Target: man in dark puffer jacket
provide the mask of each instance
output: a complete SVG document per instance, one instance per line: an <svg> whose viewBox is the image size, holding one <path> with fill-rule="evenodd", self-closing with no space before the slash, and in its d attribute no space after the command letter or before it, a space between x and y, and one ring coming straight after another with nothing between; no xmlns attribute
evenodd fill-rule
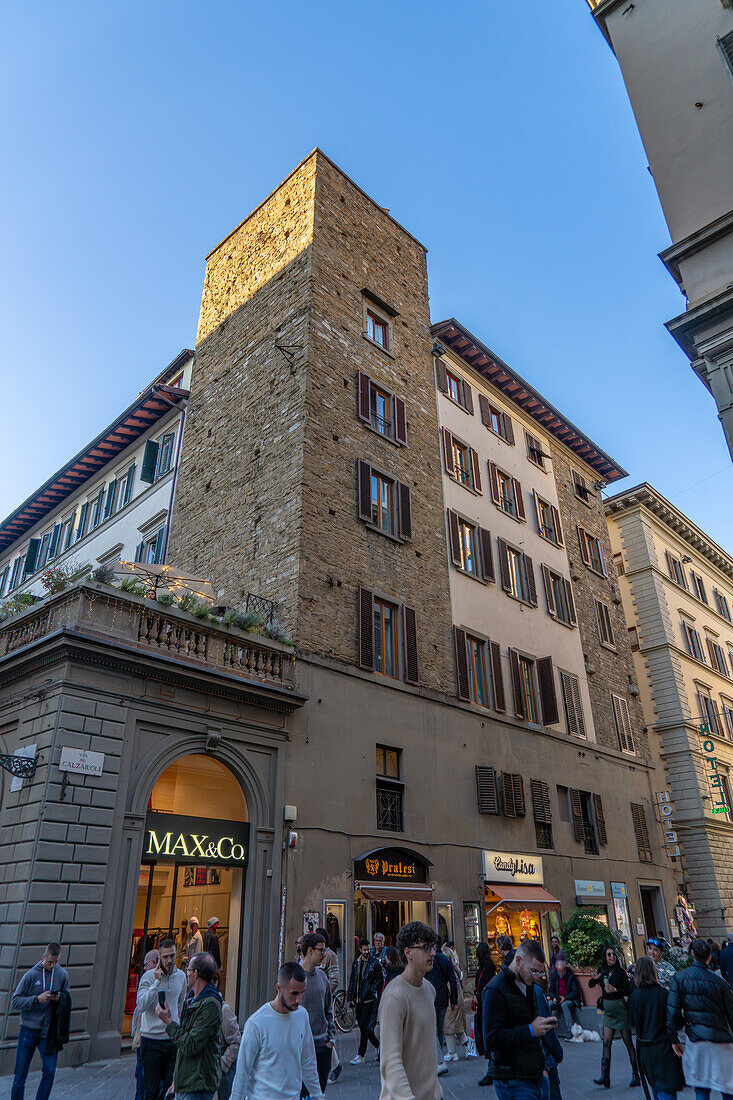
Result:
<svg viewBox="0 0 733 1100"><path fill-rule="evenodd" d="M710 1088L720 1090L724 1098L733 1096L733 1053L729 1044L733 1043L733 992L726 982L708 969L712 950L706 941L697 938L692 944L693 966L676 973L670 988L667 1005L667 1032L675 1052L683 1058L683 1070L686 1082L696 1088L696 1100L709 1100ZM688 1040L683 1049L678 1040L678 1032L683 1026Z"/></svg>

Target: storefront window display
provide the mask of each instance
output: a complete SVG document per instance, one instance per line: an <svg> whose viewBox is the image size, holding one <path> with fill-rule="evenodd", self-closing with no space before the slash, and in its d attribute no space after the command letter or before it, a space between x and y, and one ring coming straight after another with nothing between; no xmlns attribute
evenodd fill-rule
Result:
<svg viewBox="0 0 733 1100"><path fill-rule="evenodd" d="M494 962L499 966L503 958L496 945L499 937L503 935L509 935L514 947L527 938L543 941L540 910L520 909L510 908L501 904L501 900L487 888L485 896L487 911L486 925L487 929L487 938Z"/></svg>
<svg viewBox="0 0 733 1100"><path fill-rule="evenodd" d="M536 939L547 949L547 928L543 926L543 914L560 910L560 902L543 888L543 865L541 857L485 850L483 856L485 891L486 934L495 964L499 966L504 959L497 945L500 936L509 936L513 947L517 947L525 939Z"/></svg>
<svg viewBox="0 0 733 1100"><path fill-rule="evenodd" d="M468 975L475 975L479 969L476 958L476 948L481 938L481 930L480 907L477 902L464 902L463 906L464 914L464 930L466 949L466 966Z"/></svg>

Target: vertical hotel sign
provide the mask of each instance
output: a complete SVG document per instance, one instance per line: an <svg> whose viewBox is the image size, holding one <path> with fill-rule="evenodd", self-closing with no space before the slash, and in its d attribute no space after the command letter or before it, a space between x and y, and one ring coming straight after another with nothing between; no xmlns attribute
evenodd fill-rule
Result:
<svg viewBox="0 0 733 1100"><path fill-rule="evenodd" d="M668 791L656 791L657 807L665 843L669 855L673 858L677 858L681 856L677 832L674 821L674 807Z"/></svg>
<svg viewBox="0 0 733 1100"><path fill-rule="evenodd" d="M710 729L708 723L703 723L698 727L703 759L703 764L707 778L712 801L712 814L729 814L730 810L723 785L721 774L719 773L714 741L710 735Z"/></svg>

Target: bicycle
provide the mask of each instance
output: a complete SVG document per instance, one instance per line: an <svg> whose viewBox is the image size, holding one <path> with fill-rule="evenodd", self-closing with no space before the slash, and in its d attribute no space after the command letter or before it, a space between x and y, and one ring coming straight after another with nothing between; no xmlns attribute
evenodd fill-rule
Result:
<svg viewBox="0 0 733 1100"><path fill-rule="evenodd" d="M333 998L334 1020L337 1027L341 1032L346 1033L350 1032L354 1028L356 1021L353 1006L349 1006L347 992L344 988L336 990Z"/></svg>

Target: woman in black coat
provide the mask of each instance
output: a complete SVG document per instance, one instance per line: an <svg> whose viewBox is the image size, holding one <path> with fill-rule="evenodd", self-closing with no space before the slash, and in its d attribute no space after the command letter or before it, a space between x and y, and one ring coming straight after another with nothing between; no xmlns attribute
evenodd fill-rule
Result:
<svg viewBox="0 0 733 1100"><path fill-rule="evenodd" d="M632 1069L632 1077L628 1087L636 1087L640 1085L627 1009L626 1000L630 990L629 978L619 959L617 952L612 946L605 946L603 954L603 958L598 971L589 981L589 987L600 985L602 990L603 1014L603 1044L601 1068L601 1076L593 1082L609 1089L612 1043L615 1033L619 1032L627 1049Z"/></svg>
<svg viewBox="0 0 733 1100"><path fill-rule="evenodd" d="M673 1052L667 1033L667 1005L668 991L660 986L655 964L651 958L643 957L636 963L634 980L635 985L628 1002L629 1017L636 1033L639 1067L651 1086L656 1100L673 1100L677 1092L685 1087L681 1059Z"/></svg>
<svg viewBox="0 0 733 1100"><path fill-rule="evenodd" d="M476 958L478 965L475 988L475 999L474 1038L477 1052L481 1057L486 1057L483 1040L482 1003L484 990L496 973L496 967L491 956L491 952L488 943L480 942L476 948ZM479 1085L490 1085L492 1081L487 1071L484 1077L479 1081Z"/></svg>

